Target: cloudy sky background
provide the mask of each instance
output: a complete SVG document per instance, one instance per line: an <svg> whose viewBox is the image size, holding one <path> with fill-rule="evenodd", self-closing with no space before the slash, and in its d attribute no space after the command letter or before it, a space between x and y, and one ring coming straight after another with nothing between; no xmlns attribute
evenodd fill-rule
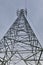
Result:
<svg viewBox="0 0 43 65"><path fill-rule="evenodd" d="M21 8L25 9L25 0L4 0L0 0L0 39L1 39L10 27L13 23L13 21L14 23L17 17L16 13L17 9L21 9ZM27 14L27 19L35 33L41 44L43 45L43 0L26 0L27 1L26 5L28 13L27 11L28 16Z"/></svg>
<svg viewBox="0 0 43 65"><path fill-rule="evenodd" d="M26 2L26 5L25 4L25 0L0 0L0 41L1 39L10 27L13 23L13 21L14 23L17 17L16 13L17 9L23 9L21 8L25 9L25 5L27 8L27 19L31 26L36 35L42 46L43 46L43 0L26 0L27 4ZM22 62L18 64L19 65L19 64L22 65L22 63ZM23 63L25 65L24 62Z"/></svg>

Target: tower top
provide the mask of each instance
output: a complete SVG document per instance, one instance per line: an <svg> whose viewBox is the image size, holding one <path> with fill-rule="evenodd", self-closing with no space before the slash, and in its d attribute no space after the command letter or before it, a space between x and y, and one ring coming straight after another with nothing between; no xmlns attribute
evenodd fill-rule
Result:
<svg viewBox="0 0 43 65"><path fill-rule="evenodd" d="M17 16L22 15L28 16L27 15L27 9L21 9L19 10L18 8L17 12Z"/></svg>

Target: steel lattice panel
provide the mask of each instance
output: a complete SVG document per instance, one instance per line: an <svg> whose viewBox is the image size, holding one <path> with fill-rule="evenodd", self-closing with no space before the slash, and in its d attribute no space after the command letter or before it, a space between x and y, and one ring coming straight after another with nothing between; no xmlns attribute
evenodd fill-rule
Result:
<svg viewBox="0 0 43 65"><path fill-rule="evenodd" d="M18 18L16 20L7 32L1 40L0 43L0 65L10 65L10 64L14 65L18 63L22 60L26 65L33 65L34 62L34 65L40 65L41 63L40 64L40 59L42 54L42 50L41 52L42 47L37 38L32 29L27 20L25 16L24 11L22 8L19 13Z"/></svg>

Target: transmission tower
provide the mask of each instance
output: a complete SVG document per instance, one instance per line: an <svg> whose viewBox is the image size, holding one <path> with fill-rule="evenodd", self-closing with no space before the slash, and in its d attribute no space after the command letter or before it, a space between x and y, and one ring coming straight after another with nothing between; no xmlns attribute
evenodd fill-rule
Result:
<svg viewBox="0 0 43 65"><path fill-rule="evenodd" d="M22 61L26 64L24 65L42 65L40 61L42 60L43 62L43 59L41 59L42 53L43 50L41 45L38 40L31 27L26 18L27 14L27 11L23 9L22 9L18 11L17 12L17 19L16 20L9 29L1 40L0 43L0 65L16 65L17 64L18 65L19 62Z"/></svg>

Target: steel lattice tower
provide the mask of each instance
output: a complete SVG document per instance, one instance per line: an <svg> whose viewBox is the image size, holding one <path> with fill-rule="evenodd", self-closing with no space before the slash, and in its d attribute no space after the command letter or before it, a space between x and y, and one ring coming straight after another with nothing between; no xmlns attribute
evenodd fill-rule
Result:
<svg viewBox="0 0 43 65"><path fill-rule="evenodd" d="M41 59L42 52L43 50L41 45L38 40L31 27L26 18L27 12L26 10L22 9L19 11L17 11L17 16L18 16L16 20L12 25L10 28L1 40L0 43L0 65L15 65L21 61L22 61L27 65L41 65L40 61Z"/></svg>

